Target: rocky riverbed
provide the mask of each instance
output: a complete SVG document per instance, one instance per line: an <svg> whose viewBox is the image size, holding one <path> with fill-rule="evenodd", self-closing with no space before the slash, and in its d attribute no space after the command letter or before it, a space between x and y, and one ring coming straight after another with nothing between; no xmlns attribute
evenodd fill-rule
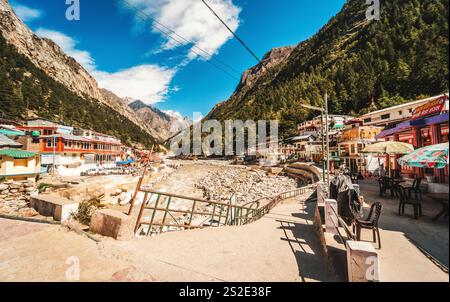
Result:
<svg viewBox="0 0 450 302"><path fill-rule="evenodd" d="M296 181L288 177L280 176L268 176L265 171L255 171L245 168L234 168L226 168L220 171L215 171L211 172L203 179L196 183L196 187L204 191L204 198L220 202L228 202L233 193L236 193L237 201L240 205L265 197L271 197L280 193L296 189L298 187Z"/></svg>

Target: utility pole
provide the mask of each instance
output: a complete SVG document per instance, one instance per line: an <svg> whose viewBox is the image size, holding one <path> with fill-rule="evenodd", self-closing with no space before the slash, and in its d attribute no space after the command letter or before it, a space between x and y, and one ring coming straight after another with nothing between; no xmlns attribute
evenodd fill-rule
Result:
<svg viewBox="0 0 450 302"><path fill-rule="evenodd" d="M323 174L323 182L327 182L328 186L329 184L329 175L328 177L328 181L326 181L326 167L327 165L329 170L329 158L327 155L327 164L325 164L325 160L324 156L325 152L325 148L324 127L324 114L326 117L326 122L325 120L326 128L326 133L327 139L326 137L327 147L328 147L327 151L327 153L329 148L328 129L328 113L327 108L328 110L327 99L327 94L325 97L325 105L321 107L311 106L312 105L301 104L300 106L308 109L321 112L321 124L322 146L322 160L323 166L322 164Z"/></svg>
<svg viewBox="0 0 450 302"><path fill-rule="evenodd" d="M326 164L324 156L325 152L325 148L324 125L324 112L322 109L321 114L321 132L322 150L322 159L323 181L325 184L326 180Z"/></svg>
<svg viewBox="0 0 450 302"><path fill-rule="evenodd" d="M55 176L56 170L56 158L55 160L56 154L56 134L54 134L53 139L53 176Z"/></svg>
<svg viewBox="0 0 450 302"><path fill-rule="evenodd" d="M328 103L328 95L326 92L324 101L326 120L325 122L326 126L326 152L327 174L327 184L329 188L330 182L330 154L329 150L330 146L329 137L329 122Z"/></svg>

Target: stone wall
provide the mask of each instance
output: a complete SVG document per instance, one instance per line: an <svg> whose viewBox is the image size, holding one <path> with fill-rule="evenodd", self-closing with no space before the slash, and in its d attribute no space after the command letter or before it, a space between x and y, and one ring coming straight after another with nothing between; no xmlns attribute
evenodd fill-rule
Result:
<svg viewBox="0 0 450 302"><path fill-rule="evenodd" d="M36 187L34 181L18 181L8 180L0 183L0 214L4 215L15 216L29 217L37 215L33 210L29 208L30 196L32 192L36 191Z"/></svg>

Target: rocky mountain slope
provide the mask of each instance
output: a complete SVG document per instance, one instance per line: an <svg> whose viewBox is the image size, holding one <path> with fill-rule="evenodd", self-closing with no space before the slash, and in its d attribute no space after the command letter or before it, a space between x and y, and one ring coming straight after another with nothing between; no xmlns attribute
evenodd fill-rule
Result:
<svg viewBox="0 0 450 302"><path fill-rule="evenodd" d="M141 101L137 100L128 104L129 108L134 111L134 113L160 137L164 140L166 140L179 132L187 127L189 127L191 124L190 120L174 114L169 114L162 111L153 106L147 105Z"/></svg>
<svg viewBox="0 0 450 302"><path fill-rule="evenodd" d="M77 62L73 58L66 55L59 46L49 39L38 37L19 19L12 9L7 0L0 0L0 31L6 43L13 46L19 54L25 56L31 63L50 77L84 100L88 99L110 108L121 116L127 125L129 123L136 127L140 128L140 131L159 140L163 140L163 137L136 116L132 110L127 105L123 103L121 99L111 92L100 88L94 78ZM15 117L10 115L11 118L26 117L29 113L22 111L19 116ZM56 117L48 116L51 120Z"/></svg>
<svg viewBox="0 0 450 302"><path fill-rule="evenodd" d="M315 35L293 48L273 50L266 55L264 62L245 72L239 85L230 99L215 106L206 118L222 120L231 119L276 119L280 120L281 134L287 136L295 134L296 125L314 114L303 109L300 104L321 105L325 92L329 95L331 112L338 114L361 114L368 110L372 97L376 99L376 104L379 109L422 97L436 95L448 91L448 58L449 52L448 29L449 0L387 0L381 2L381 20L367 21L366 16L367 5L361 0L348 0L340 12L334 17Z"/></svg>

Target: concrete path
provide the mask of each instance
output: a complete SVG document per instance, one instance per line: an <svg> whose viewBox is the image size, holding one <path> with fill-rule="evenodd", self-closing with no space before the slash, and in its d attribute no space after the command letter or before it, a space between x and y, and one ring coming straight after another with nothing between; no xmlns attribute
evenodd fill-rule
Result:
<svg viewBox="0 0 450 302"><path fill-rule="evenodd" d="M95 242L84 236L79 235L57 225L49 225L4 219L0 219L0 281L71 281L78 278L73 266L79 264L79 279L83 281L95 281L112 280L115 272L121 268L127 268L127 263L121 263L113 258L104 258L98 253L99 247Z"/></svg>
<svg viewBox="0 0 450 302"><path fill-rule="evenodd" d="M252 224L239 227L211 228L193 231L168 233L156 237L137 240L130 242L114 243L114 247L120 247L122 251L130 255L128 259L134 266L138 266L152 271L152 276L159 281L331 281L313 224L314 204L303 210L303 205L288 203L279 205L268 215L262 219ZM166 272L167 268L155 269L155 263L166 263L168 267L181 269L177 274Z"/></svg>
<svg viewBox="0 0 450 302"><path fill-rule="evenodd" d="M314 204L308 206L289 200L275 208L269 215L250 225L239 227L211 228L193 231L169 233L155 237L137 239L127 242L118 242L107 238L98 244L85 237L66 230L60 227L0 219L1 236L0 241L0 281L29 281L33 280L52 281L67 281L66 274L71 267L69 257L73 256L78 257L80 264L80 281L273 281L331 281L313 224Z"/></svg>

